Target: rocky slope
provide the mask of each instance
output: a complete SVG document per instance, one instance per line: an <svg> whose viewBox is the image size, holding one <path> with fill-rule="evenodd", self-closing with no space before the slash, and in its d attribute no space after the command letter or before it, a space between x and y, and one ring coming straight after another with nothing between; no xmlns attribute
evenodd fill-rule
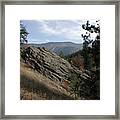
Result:
<svg viewBox="0 0 120 120"><path fill-rule="evenodd" d="M20 92L20 96L21 100L44 100L57 99L55 100L63 99L65 100L70 99L74 99L74 97L70 95L70 93L59 84L53 81L52 81L46 77L36 71L35 71L26 64L22 62L21 63L21 67L20 72L21 74L20 89L21 87Z"/></svg>
<svg viewBox="0 0 120 120"><path fill-rule="evenodd" d="M69 62L63 59L57 55L44 48L41 48L37 47L39 48L27 47L23 47L21 51L21 56L25 63L26 63L33 69L37 71L50 79L54 81L56 81L60 82L69 78L70 77L70 73L73 72L79 72L77 73L81 74L81 70L80 72L76 67L76 70L74 66L74 69Z"/></svg>
<svg viewBox="0 0 120 120"><path fill-rule="evenodd" d="M68 78L70 77L70 73L75 71L75 68L74 68L65 60L61 58L60 57L44 48L35 48L27 46L23 46L21 49L21 90L21 99L74 99L74 97L72 96L70 96L70 91L69 93L70 88L69 87L69 83ZM79 74L80 73L79 69L78 71L76 70Z"/></svg>
<svg viewBox="0 0 120 120"><path fill-rule="evenodd" d="M71 99L75 99L75 96L73 92L71 95L71 87L70 85L71 79L70 79L72 74L76 75L80 78L80 82L79 83L83 86L79 86L82 88L83 93L83 97L77 99L85 99L84 96L84 90L86 93L86 89L90 88L92 86L89 86L90 84L92 85L91 78L89 74L87 74L76 67L71 65L70 63L57 55L44 48L39 48L41 47L35 48L28 45L23 45L20 50L21 58L21 63L20 67L21 71L20 73L21 81L20 85L21 91L21 99L40 99L38 100L44 99L48 100L53 99L60 100ZM87 88L86 86L86 81L88 84Z"/></svg>

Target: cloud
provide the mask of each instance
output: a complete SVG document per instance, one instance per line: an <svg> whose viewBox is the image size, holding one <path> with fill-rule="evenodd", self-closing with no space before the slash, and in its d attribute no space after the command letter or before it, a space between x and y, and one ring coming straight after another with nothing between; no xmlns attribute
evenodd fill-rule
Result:
<svg viewBox="0 0 120 120"><path fill-rule="evenodd" d="M32 42L39 43L55 41L69 41L77 43L81 43L83 42L83 38L82 38L81 34L85 34L87 32L83 29L82 28L82 24L85 24L87 20L33 20L35 21L31 20L33 21L26 21L27 25L29 26L28 28L30 29L31 33L29 37L30 37L31 41ZM91 35L91 39L95 40L96 34L94 33L92 34ZM94 20L90 20L90 24L94 24L97 22Z"/></svg>
<svg viewBox="0 0 120 120"><path fill-rule="evenodd" d="M81 36L83 29L82 31L81 23L82 22L78 21L73 20L75 21L65 20L60 20L62 21L55 20L57 21L53 20L48 20L50 21L41 21L39 22L40 28L40 32L41 32L50 36L61 36L65 38L65 39L69 39L78 40L82 39Z"/></svg>
<svg viewBox="0 0 120 120"><path fill-rule="evenodd" d="M48 39L40 40L42 39L30 39L29 42L30 44L34 44L32 43L37 44L38 44L50 42L50 40Z"/></svg>

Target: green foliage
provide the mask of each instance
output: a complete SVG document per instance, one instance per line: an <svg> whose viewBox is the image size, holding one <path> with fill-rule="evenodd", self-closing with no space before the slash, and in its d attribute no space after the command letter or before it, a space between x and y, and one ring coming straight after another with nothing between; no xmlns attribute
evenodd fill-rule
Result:
<svg viewBox="0 0 120 120"><path fill-rule="evenodd" d="M73 94L74 92L75 98L75 99L79 98L80 94L79 95L80 87L80 79L77 74L73 73L72 73L70 77L70 86L72 89Z"/></svg>
<svg viewBox="0 0 120 120"><path fill-rule="evenodd" d="M99 81L100 74L100 70L95 70L97 71L92 72L91 71L89 76L90 76L89 80L88 78L85 78L74 73L71 73L71 75L69 79L70 79L70 84L71 90L75 97L73 98L78 99L88 99L86 100L92 99L90 100L94 99L92 100L96 99L100 99L100 79Z"/></svg>
<svg viewBox="0 0 120 120"><path fill-rule="evenodd" d="M81 53L84 58L84 65L85 69L90 70L92 69L93 62L92 49L93 48L87 47L83 49Z"/></svg>
<svg viewBox="0 0 120 120"><path fill-rule="evenodd" d="M20 44L23 44L28 42L27 37L29 33L27 31L25 27L21 22L20 25Z"/></svg>
<svg viewBox="0 0 120 120"><path fill-rule="evenodd" d="M84 81L83 84L81 84L82 87L81 88L82 92L81 90L81 96L85 97L85 98L89 97L87 98L96 99L100 99L100 25L97 23L100 21L96 21L97 26L93 25L90 25L88 20L87 23L82 25L82 28L90 33L89 34L89 35L82 35L84 41L83 46L82 54L84 58L85 68L85 69L89 70L91 74L89 75L91 79L86 81L87 80L82 80ZM94 41L90 40L90 35L92 33L96 33L96 37ZM89 48L89 44L92 44L91 48L90 46ZM96 69L93 69L94 68ZM93 70L95 71L92 71Z"/></svg>
<svg viewBox="0 0 120 120"><path fill-rule="evenodd" d="M82 34L81 36L82 36L84 41L83 44L83 49L82 54L84 58L85 68L85 69L90 70L95 66L97 69L100 65L100 27L98 23L98 21L96 21L97 26L93 25L90 25L88 20L87 23L82 25L82 28L87 31L85 35ZM90 38L90 34L92 33L96 33L96 37L95 40L91 40ZM92 45L90 48L89 45L92 44Z"/></svg>
<svg viewBox="0 0 120 120"><path fill-rule="evenodd" d="M20 49L20 55L23 60L25 59L26 54L24 50L22 49Z"/></svg>
<svg viewBox="0 0 120 120"><path fill-rule="evenodd" d="M83 77L84 75L83 76L73 72L70 76L69 78L70 82L71 92L75 97L75 99L86 99L90 100L100 99L100 27L98 23L98 21L96 21L96 24L98 24L98 26L90 25L88 20L87 23L82 26L83 29L87 31L85 35L82 35L84 41L83 44L83 49L80 51L66 57L66 61L67 60L73 65L79 68L78 64L79 63L75 61L80 61L80 57L77 56L80 55L83 57L84 71L83 75L84 74L90 77ZM91 38L91 33L95 33L97 35L95 39L93 41Z"/></svg>
<svg viewBox="0 0 120 120"><path fill-rule="evenodd" d="M99 68L100 66L100 40L98 39L94 41L92 45L92 51L93 57L95 64L96 68Z"/></svg>

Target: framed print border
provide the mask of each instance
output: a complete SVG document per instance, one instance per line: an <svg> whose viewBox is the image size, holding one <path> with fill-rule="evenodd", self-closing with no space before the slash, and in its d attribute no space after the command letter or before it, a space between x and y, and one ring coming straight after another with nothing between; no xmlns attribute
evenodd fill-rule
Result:
<svg viewBox="0 0 120 120"><path fill-rule="evenodd" d="M120 23L119 19L120 9L120 5L119 1L115 0L104 0L94 1L78 0L74 1L74 0L59 1L55 0L56 1L46 0L48 1L44 0L46 1L2 1L1 6L2 10L1 17L1 52L0 56L1 60L1 76L0 87L1 85L0 94L0 106L1 110L0 117L2 119L119 119L119 99L120 101L119 94L119 56L120 58L119 51L119 29ZM115 5L115 115L5 115L5 5Z"/></svg>

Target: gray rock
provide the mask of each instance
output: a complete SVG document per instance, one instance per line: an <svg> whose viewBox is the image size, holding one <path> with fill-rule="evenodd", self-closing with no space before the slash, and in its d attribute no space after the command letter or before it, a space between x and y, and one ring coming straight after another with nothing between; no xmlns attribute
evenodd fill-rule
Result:
<svg viewBox="0 0 120 120"><path fill-rule="evenodd" d="M22 53L25 53L23 54L25 55L21 56L25 62L35 70L52 80L59 81L65 80L66 79L70 76L70 72L74 70L73 69L69 62L67 61L55 54L50 52L50 51L44 48L38 48L28 47L24 48L24 47L20 49L22 49Z"/></svg>

